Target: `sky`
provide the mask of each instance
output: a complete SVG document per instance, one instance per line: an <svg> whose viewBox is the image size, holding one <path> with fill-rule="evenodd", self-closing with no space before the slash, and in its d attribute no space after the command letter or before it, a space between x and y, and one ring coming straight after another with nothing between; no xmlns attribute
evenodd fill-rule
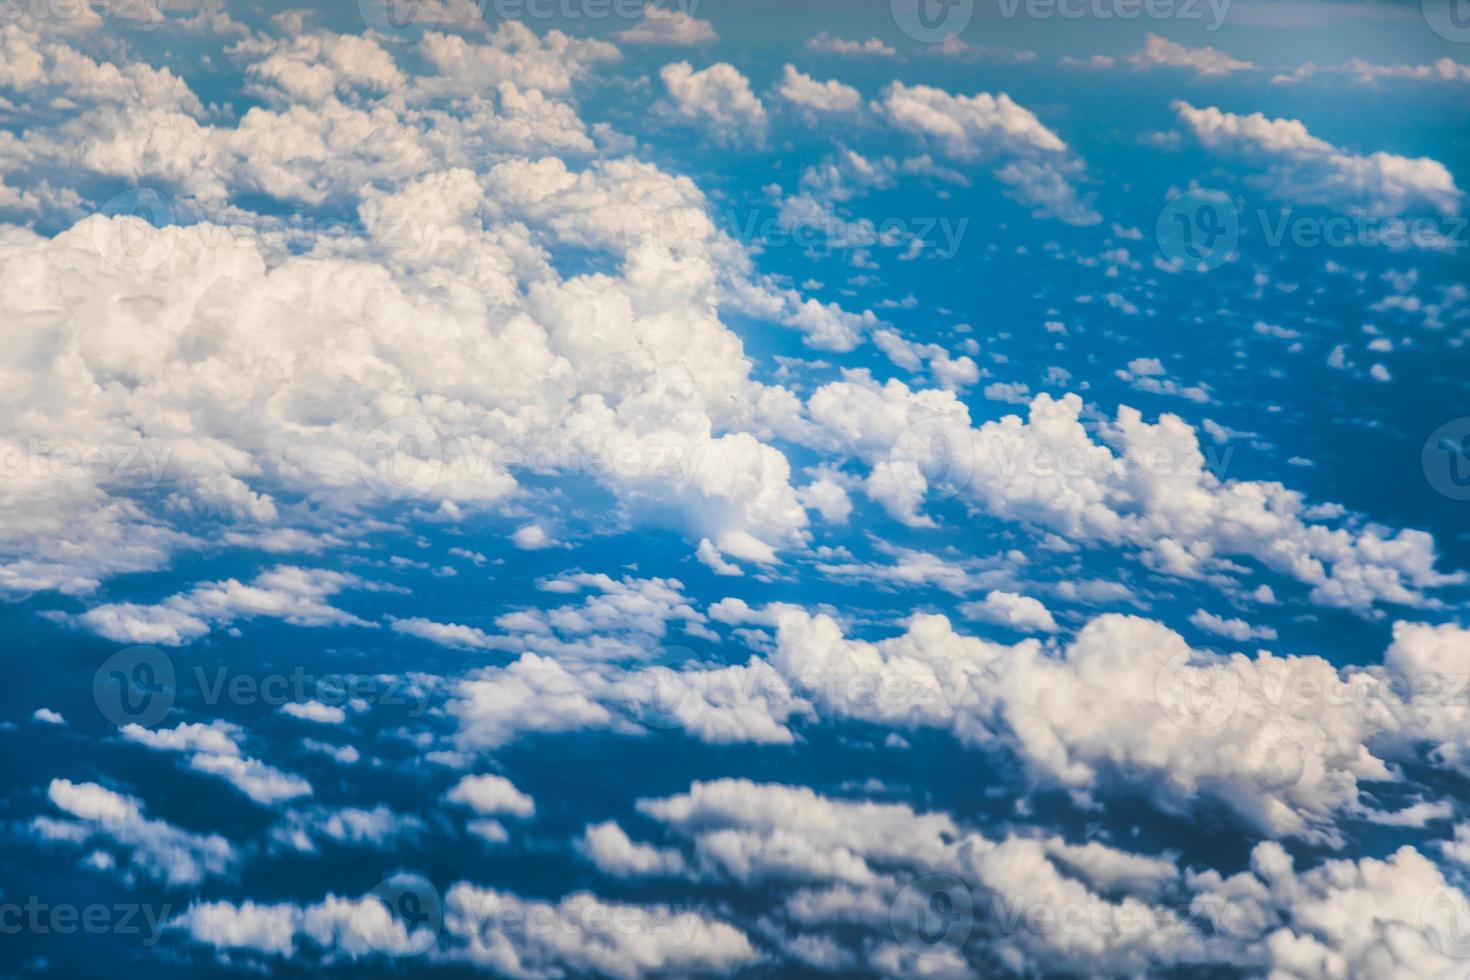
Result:
<svg viewBox="0 0 1470 980"><path fill-rule="evenodd" d="M1097 977L1441 978L1470 974L1470 108L1470 9L1465 0L365 0L309 8L227 0L8 0L0 9L0 607L9 671L0 690L0 977Z"/></svg>

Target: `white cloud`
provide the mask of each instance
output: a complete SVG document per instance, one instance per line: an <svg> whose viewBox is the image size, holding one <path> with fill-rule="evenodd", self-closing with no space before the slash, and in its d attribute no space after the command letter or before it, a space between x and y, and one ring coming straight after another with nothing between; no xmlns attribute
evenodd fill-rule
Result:
<svg viewBox="0 0 1470 980"><path fill-rule="evenodd" d="M726 63L718 63L696 72L687 61L664 65L658 73L667 91L675 114L706 129L718 141L727 145L761 145L766 132L766 115L763 103L753 94L748 80L734 67Z"/></svg>
<svg viewBox="0 0 1470 980"><path fill-rule="evenodd" d="M1202 609L1197 609L1189 618L1190 622L1200 629L1241 642L1257 640L1277 640L1277 632L1271 627L1254 627L1242 619L1222 617Z"/></svg>
<svg viewBox="0 0 1470 980"><path fill-rule="evenodd" d="M1208 403L1210 398L1207 388L1202 385L1182 385L1167 376L1163 365L1155 358L1136 358L1129 362L1127 368L1115 371L1115 376L1129 384L1133 389L1152 394L1180 397L1199 404Z"/></svg>
<svg viewBox="0 0 1470 980"><path fill-rule="evenodd" d="M356 807L319 807L288 811L271 833L274 839L296 850L309 853L316 852L316 840L323 839L342 844L387 848L406 836L416 835L425 829L424 821L416 817L403 815L380 803L369 810Z"/></svg>
<svg viewBox="0 0 1470 980"><path fill-rule="evenodd" d="M662 8L652 3L644 5L641 20L632 27L618 33L618 39L627 43L692 46L713 42L717 39L713 26L710 22L696 19L683 10Z"/></svg>
<svg viewBox="0 0 1470 980"><path fill-rule="evenodd" d="M232 755L197 753L190 758L189 765L191 769L224 779L242 793L259 804L267 805L312 794L312 787L306 780L292 774L283 772L256 759Z"/></svg>
<svg viewBox="0 0 1470 980"><path fill-rule="evenodd" d="M1036 525L1078 542L1138 547L1150 568L1187 579L1235 570L1228 556L1249 558L1312 587L1311 599L1321 604L1368 610L1375 602L1433 605L1426 592L1464 580L1464 575L1437 573L1434 541L1427 533L1373 525L1334 527L1313 521L1301 495L1277 483L1221 479L1207 468L1194 428L1169 413L1148 424L1136 409L1120 405L1117 418L1098 427L1105 442L1094 442L1081 422L1082 400L1073 394L1057 400L1044 393L1032 400L1026 422L1014 415L970 428L968 409L948 392L912 390L894 379L881 386L859 371L817 390L809 401L810 415L834 441L870 464L864 490L898 519L919 527L931 521L919 509L931 493L957 493L993 515Z"/></svg>
<svg viewBox="0 0 1470 980"><path fill-rule="evenodd" d="M894 127L929 140L946 155L961 161L994 161L996 177L1010 188L1020 202L1035 206L1039 214L1077 225L1097 224L1101 219L1095 210L1080 200L1073 182L1083 167L1069 152L1066 144L1031 112L1003 94L979 93L973 96L954 95L935 87L890 83L874 107Z"/></svg>
<svg viewBox="0 0 1470 980"><path fill-rule="evenodd" d="M130 851L132 865L152 877L160 879L172 886L195 885L207 875L225 874L238 858L229 842L219 835L201 835L190 833L164 821L146 818L139 799L120 794L94 783L75 783L65 779L53 779L48 786L48 797L55 806L77 820L76 824L61 824L48 818L38 818L32 828L41 836L81 842L93 837L111 841ZM77 830L75 838L67 829Z"/></svg>
<svg viewBox="0 0 1470 980"><path fill-rule="evenodd" d="M146 729L134 723L119 729L125 738L154 750L189 754L188 764L191 769L223 779L256 802L265 805L312 794L312 787L305 779L277 769L259 760L242 755L239 744L245 733L237 726L221 720L208 723L183 723L172 729Z"/></svg>
<svg viewBox="0 0 1470 980"><path fill-rule="evenodd" d="M1240 71L1252 70L1259 67L1248 61L1237 59L1208 45L1200 48L1190 48L1149 32L1143 50L1128 56L1125 60L1138 68L1165 67L1189 69L1202 76L1218 76Z"/></svg>
<svg viewBox="0 0 1470 980"><path fill-rule="evenodd" d="M136 603L111 603L95 606L76 616L75 622L94 633L119 642L179 646L203 637L214 627L256 617L278 618L297 626L372 626L360 618L331 606L324 600L344 590L364 584L354 575L335 571L287 566L278 566L261 573L249 584L233 579L202 584L150 606Z"/></svg>
<svg viewBox="0 0 1470 980"><path fill-rule="evenodd" d="M1290 71L1273 76L1272 81L1279 84L1297 83L1320 75L1332 76L1347 75L1362 84L1374 84L1384 79L1436 82L1470 82L1470 66L1445 57L1428 64L1378 64L1355 58L1340 64L1323 66L1310 62Z"/></svg>
<svg viewBox="0 0 1470 980"><path fill-rule="evenodd" d="M676 850L656 848L632 841L617 823L608 821L586 827L582 836L576 843L577 849L602 872L619 877L643 877L681 874L685 869L685 863L681 854Z"/></svg>
<svg viewBox="0 0 1470 980"><path fill-rule="evenodd" d="M1458 211L1463 195L1444 165L1430 158L1410 158L1379 151L1368 155L1357 155L1311 135L1299 120L1269 119L1261 113L1238 115L1212 107L1198 108L1177 99L1172 105L1182 124L1210 151L1264 164L1268 171L1257 179L1273 196L1302 204L1340 207L1380 218L1426 209L1450 216Z"/></svg>
<svg viewBox="0 0 1470 980"><path fill-rule="evenodd" d="M816 52L841 55L865 55L885 57L893 57L898 54L894 48L877 38L869 38L863 42L834 37L824 31L805 42L806 49Z"/></svg>
<svg viewBox="0 0 1470 980"><path fill-rule="evenodd" d="M784 99L804 109L826 113L844 113L856 111L861 105L861 96L857 89L832 79L820 82L796 69L793 65L787 63L784 67L781 82L778 91Z"/></svg>
<svg viewBox="0 0 1470 980"><path fill-rule="evenodd" d="M554 546L555 542L547 532L538 524L529 524L517 529L512 535L512 542L519 550L538 550Z"/></svg>
<svg viewBox="0 0 1470 980"><path fill-rule="evenodd" d="M447 801L465 805L482 815L507 814L524 818L533 817L536 807L531 797L521 792L507 778L493 774L464 776L446 795Z"/></svg>
<svg viewBox="0 0 1470 980"><path fill-rule="evenodd" d="M1377 681L1366 675L1341 676L1326 661L1313 657L1218 657L1191 650L1179 635L1152 620L1108 614L1092 620L1057 657L1030 639L1009 647L957 634L943 616L915 616L904 634L874 643L846 639L835 620L788 607L777 611L777 647L770 661L801 692L832 713L895 726L931 726L949 730L965 742L1006 745L1020 756L1034 780L1069 790L1084 800L1114 784L1145 789L1164 810L1186 810L1204 797L1225 805L1261 833L1336 841L1335 815L1358 805L1358 782L1392 778L1385 762L1370 751L1367 743L1396 726ZM1287 697L1305 684L1322 695L1316 698Z"/></svg>
<svg viewBox="0 0 1470 980"><path fill-rule="evenodd" d="M309 700L305 702L293 702L282 705L280 709L282 713L295 718L322 724L342 724L347 716L341 707L327 705L315 700Z"/></svg>
<svg viewBox="0 0 1470 980"><path fill-rule="evenodd" d="M390 625L394 631L421 638L442 646L470 649L495 649L503 647L508 641L504 638L495 637L477 628L453 623L440 623L418 617L392 619Z"/></svg>
<svg viewBox="0 0 1470 980"><path fill-rule="evenodd" d="M982 601L968 603L961 606L959 611L966 617L1005 626L1025 632L1055 633L1061 630L1051 613L1041 601L1033 597L997 590L987 594Z"/></svg>

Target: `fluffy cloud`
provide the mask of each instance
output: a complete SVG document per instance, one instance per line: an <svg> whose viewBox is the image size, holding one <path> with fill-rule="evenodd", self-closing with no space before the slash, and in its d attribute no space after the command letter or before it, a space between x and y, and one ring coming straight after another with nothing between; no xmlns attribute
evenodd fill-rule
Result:
<svg viewBox="0 0 1470 980"><path fill-rule="evenodd" d="M354 575L322 569L279 566L262 573L247 585L234 579L203 584L151 606L133 603L109 603L93 607L75 618L80 626L117 642L178 646L205 636L215 627L254 617L278 618L297 626L323 627L348 625L365 626L373 625L328 604L325 599L343 590L364 584Z"/></svg>
<svg viewBox="0 0 1470 980"><path fill-rule="evenodd" d="M417 835L425 829L425 823L419 818L400 814L379 803L371 809L352 807L320 807L288 811L278 825L272 829L272 838L295 850L310 853L317 851L316 840L327 840L340 844L386 848L403 838Z"/></svg>
<svg viewBox="0 0 1470 980"><path fill-rule="evenodd" d="M869 38L863 42L834 37L824 31L805 42L805 47L809 50L822 53L853 56L858 55L867 55L885 57L893 57L897 55L897 50L877 38Z"/></svg>
<svg viewBox="0 0 1470 980"><path fill-rule="evenodd" d="M1235 58L1208 45L1200 48L1192 48L1173 42L1153 33L1148 33L1144 49L1127 57L1127 62L1139 68L1164 67L1189 69L1202 76L1217 76L1257 68L1253 63Z"/></svg>
<svg viewBox="0 0 1470 980"><path fill-rule="evenodd" d="M796 423L801 409L791 393L753 383L738 339L717 319L719 306L793 327L823 346L850 348L878 322L808 298L755 273L747 254L707 220L705 200L693 183L631 160L599 162L579 170L543 153L591 153L587 129L559 96L616 49L510 23L476 41L430 32L417 45L432 71L409 78L378 42L316 33L287 42L256 39L234 50L266 100L228 126L210 119L176 76L128 63L114 83L89 82L73 49L54 54L17 27L7 36L35 57L14 62L63 90L118 102L78 106L58 129L34 128L16 173L88 185L120 177L146 186L118 209L154 210L162 229L134 217L97 215L50 239L10 226L0 233L0 264L11 287L0 314L27 369L13 380L13 398L47 410L12 414L0 452L27 461L0 501L0 587L88 592L110 574L161 567L173 552L225 533L234 541L267 540L390 504L453 521L514 496L518 466L587 475L611 485L629 510L676 524L730 556L764 562L801 541L806 516L789 485L784 457L761 438ZM343 234L303 232L229 203L238 195L261 194L353 215ZM680 93L753 122L759 103L728 74L714 69L681 77ZM561 278L547 256L561 246L606 250L621 272ZM117 632L147 626L172 642L200 630L187 613L174 624L115 622ZM692 223L687 250L657 220L672 208ZM282 305L299 311L289 331L272 326ZM146 146L132 143L138 132L169 133Z"/></svg>
<svg viewBox="0 0 1470 980"><path fill-rule="evenodd" d="M1055 633L1060 629L1051 613L1040 600L1015 593L997 590L988 593L981 602L968 603L960 607L960 611L969 618L1006 626L1025 632Z"/></svg>
<svg viewBox="0 0 1470 980"><path fill-rule="evenodd" d="M687 61L664 65L658 73L667 91L675 114L706 129L719 141L727 145L762 144L766 130L766 115L763 103L753 94L748 80L734 67L724 62L696 72Z"/></svg>
<svg viewBox="0 0 1470 980"><path fill-rule="evenodd" d="M627 980L649 976L727 973L759 958L748 937L739 929L703 913L661 906L605 902L587 893L576 893L551 904L461 882L452 885L443 896L443 931L437 935L421 925L411 934L385 901L373 895L354 900L331 895L312 905L199 902L171 921L170 927L226 956L242 954L293 957L309 952L323 961L381 953L425 953L436 961L467 964L525 980L571 973L605 975Z"/></svg>
<svg viewBox="0 0 1470 980"><path fill-rule="evenodd" d="M563 733L598 727L631 734L654 730L678 730L712 744L740 743L791 744L795 739L786 723L810 713L810 704L793 693L783 678L757 657L746 664L715 667L686 664L677 670L661 665L630 670L604 663L561 663L529 652L505 667L486 668L457 683L448 710L458 723L455 742L463 751L491 750L530 732Z"/></svg>
<svg viewBox="0 0 1470 980"><path fill-rule="evenodd" d="M641 20L632 27L618 33L618 39L627 43L691 46L713 42L717 37L711 22L696 19L680 9L665 9L649 2L643 9Z"/></svg>
<svg viewBox="0 0 1470 980"><path fill-rule="evenodd" d="M448 801L465 805L482 815L507 814L520 817L532 817L535 812L535 804L531 797L521 792L506 778L492 774L465 776L445 795Z"/></svg>
<svg viewBox="0 0 1470 980"><path fill-rule="evenodd" d="M784 68L781 82L778 91L783 98L801 108L818 112L842 113L855 111L861 104L861 94L854 88L832 79L820 82L796 69L793 65L787 64Z"/></svg>
<svg viewBox="0 0 1470 980"><path fill-rule="evenodd" d="M1341 64L1323 66L1309 62L1289 72L1273 76L1272 83L1283 84L1295 83L1320 75L1348 75L1363 84L1372 84L1382 79L1395 79L1436 82L1470 82L1470 67L1448 58L1441 58L1429 64L1377 64L1355 58Z"/></svg>
<svg viewBox="0 0 1470 980"><path fill-rule="evenodd" d="M1206 468L1194 429L1168 413L1148 424L1137 410L1121 405L1116 420L1099 427L1105 442L1095 442L1081 422L1082 402L1076 395L1034 397L1026 421L1015 415L970 428L968 409L948 392L911 390L896 380L880 386L859 372L817 390L809 401L810 414L832 440L871 464L864 489L896 518L920 527L932 523L919 509L931 492L957 493L997 516L1031 523L1077 541L1138 546L1152 569L1189 579L1233 569L1226 556L1247 557L1311 587L1314 602L1366 610L1376 602L1433 605L1426 592L1462 581L1463 575L1438 573L1433 539L1425 532L1366 526L1333 527L1311 520L1302 496L1277 483L1222 479Z"/></svg>
<svg viewBox="0 0 1470 980"><path fill-rule="evenodd" d="M196 885L207 875L223 875L237 860L236 852L227 840L216 834L203 835L190 833L164 821L146 818L142 802L93 783L75 783L65 779L53 779L48 786L48 797L55 806L76 820L58 821L48 817L36 818L31 829L45 839L81 843L95 838L129 850L133 867L172 886Z"/></svg>
<svg viewBox="0 0 1470 980"><path fill-rule="evenodd" d="M1397 726L1377 679L1362 674L1342 676L1326 661L1313 657L1219 657L1191 650L1181 637L1156 621L1108 614L1091 621L1057 657L1032 640L1009 647L957 634L943 616L916 616L901 636L872 643L846 639L836 620L787 607L777 612L777 645L770 662L827 711L890 725L940 727L973 744L1005 744L1024 761L1033 778L1086 798L1113 783L1145 788L1164 809L1181 810L1206 797L1232 809L1261 833L1336 840L1335 815L1358 805L1359 782L1394 778L1385 763L1367 744ZM1290 697L1304 684L1322 695L1316 698Z"/></svg>
<svg viewBox="0 0 1470 980"><path fill-rule="evenodd" d="M154 750L187 754L189 769L225 780L243 794L259 804L268 805L309 795L313 792L309 782L298 776L282 771L259 760L242 755L238 744L244 733L239 727L225 722L179 724L173 729L153 730L130 724L119 730L124 737Z"/></svg>
<svg viewBox="0 0 1470 980"><path fill-rule="evenodd" d="M617 823L609 821L587 827L575 846L603 873L619 877L644 877L658 875L678 875L685 870L685 861L677 850L658 848L632 841Z"/></svg>
<svg viewBox="0 0 1470 980"><path fill-rule="evenodd" d="M1452 973L1465 948L1454 917L1470 909L1466 897L1420 854L1407 846L1386 859L1336 860L1299 872L1281 846L1267 842L1254 848L1250 869L1226 878L1218 872L1180 870L1169 857L1128 853L1095 841L1079 846L1054 836L1013 835L993 841L940 813L917 812L905 805L833 799L806 788L727 779L693 784L685 794L639 801L639 809L685 840L703 872L769 894L773 883L785 884L779 906L766 919L788 953L809 961L827 930L843 930L845 941L827 946L828 967L859 964L893 976L921 967L951 975L985 975L997 960L1009 971L1090 975L1137 975L1212 968L1285 977L1354 976L1436 976ZM907 883L940 887L969 940L960 947L921 942L910 930L944 922L913 921L908 909L922 908L928 893L910 894Z"/></svg>
<svg viewBox="0 0 1470 980"><path fill-rule="evenodd" d="M954 95L934 87L894 82L886 88L874 108L896 128L929 140L946 155L963 162L995 162L995 176L1009 187L1021 202L1035 206L1040 213L1075 225L1098 224L1101 215L1080 200L1073 182L1083 168L1069 153L1067 145L1031 112L1003 94L979 93L973 96Z"/></svg>
<svg viewBox="0 0 1470 980"><path fill-rule="evenodd" d="M1207 150L1264 164L1268 171L1257 180L1274 196L1303 204L1340 207L1374 217L1386 217L1426 209L1450 216L1458 211L1463 195L1444 165L1430 158L1409 158L1379 151L1368 155L1357 155L1311 135L1300 120L1270 119L1260 113L1237 115L1212 107L1198 108L1177 99L1172 105L1182 123Z"/></svg>

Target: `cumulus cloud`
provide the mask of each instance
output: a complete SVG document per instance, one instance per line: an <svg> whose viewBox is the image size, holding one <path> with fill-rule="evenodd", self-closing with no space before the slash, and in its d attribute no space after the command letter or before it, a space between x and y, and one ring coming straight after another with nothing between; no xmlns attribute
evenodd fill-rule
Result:
<svg viewBox="0 0 1470 980"><path fill-rule="evenodd" d="M237 726L224 721L207 723L183 723L172 729L148 729L132 723L119 730L124 737L154 750L187 754L189 769L222 779L255 802L267 806L287 800L310 795L313 791L309 782L298 776L282 771L259 760L242 755L239 744L245 733Z"/></svg>
<svg viewBox="0 0 1470 980"><path fill-rule="evenodd" d="M764 142L766 128L765 107L753 93L748 80L734 67L726 63L718 63L696 72L687 61L664 65L658 73L665 86L675 115L703 127L718 141L727 145L758 145Z"/></svg>
<svg viewBox="0 0 1470 980"><path fill-rule="evenodd" d="M1258 67L1249 61L1237 59L1209 45L1198 48L1190 48L1149 32L1143 50L1130 55L1124 60L1138 68L1165 67L1189 69L1202 76L1218 76L1240 71L1252 70Z"/></svg>
<svg viewBox="0 0 1470 980"><path fill-rule="evenodd" d="M1240 642L1277 639L1277 633L1273 628L1253 626L1242 619L1222 617L1202 609L1198 609L1188 618L1191 623L1202 630Z"/></svg>
<svg viewBox="0 0 1470 980"><path fill-rule="evenodd" d="M1317 657L1219 656L1192 650L1177 633L1152 620L1110 614L1093 619L1057 657L1033 640L1007 646L957 634L944 616L915 616L904 634L874 643L847 639L836 620L787 607L777 612L776 648L770 663L828 712L894 726L940 727L975 745L1004 745L1021 757L1033 779L1088 799L1113 785L1145 789L1164 810L1184 811L1206 798L1234 810L1242 820L1265 834L1337 841L1336 816L1357 806L1360 783L1394 778L1385 761L1369 748L1374 738L1397 727L1378 680L1365 674L1344 675ZM1283 687L1309 683L1321 698L1283 696Z"/></svg>
<svg viewBox="0 0 1470 980"><path fill-rule="evenodd" d="M863 41L852 40L835 37L824 31L804 42L808 50L820 53L853 56L868 56L893 57L897 55L896 49L877 38L869 38Z"/></svg>
<svg viewBox="0 0 1470 980"><path fill-rule="evenodd" d="M577 849L603 873L619 877L642 877L662 875L679 875L685 870L685 861L677 850L658 848L632 841L617 823L609 821L588 826L577 842Z"/></svg>
<svg viewBox="0 0 1470 980"><path fill-rule="evenodd" d="M1102 220L1099 214L1079 198L1075 182L1083 167L1069 152L1066 144L1031 112L1004 94L979 93L973 96L955 95L931 86L890 83L874 107L894 127L929 141L948 157L965 162L993 162L996 176L1023 203L1034 206L1039 214L1077 225L1092 225Z"/></svg>
<svg viewBox="0 0 1470 980"><path fill-rule="evenodd" d="M108 842L129 852L133 867L173 887L197 884L208 875L223 875L234 865L238 856L229 842L218 834L193 834L164 821L145 817L142 802L94 783L75 783L66 779L52 779L46 792L53 806L76 819L62 822L48 817L37 818L32 825L33 832L45 839L83 843L92 840Z"/></svg>
<svg viewBox="0 0 1470 980"><path fill-rule="evenodd" d="M446 795L447 801L464 805L483 815L507 814L527 819L535 814L535 804L531 797L521 792L507 778L493 774L464 776Z"/></svg>
<svg viewBox="0 0 1470 980"><path fill-rule="evenodd" d="M324 601L343 590L364 584L354 575L335 571L288 566L279 566L263 572L248 584L234 579L203 584L153 605L130 603L110 603L92 607L74 618L79 625L106 638L120 642L179 646L203 637L215 627L254 617L278 618L297 626L369 626L373 625Z"/></svg>
<svg viewBox="0 0 1470 980"><path fill-rule="evenodd" d="M455 741L463 751L490 751L529 733L562 733L602 728L632 734L656 730L678 730L708 743L792 744L796 738L787 726L790 719L810 715L810 704L793 693L784 679L762 660L753 657L747 664L725 666L681 665L678 670L662 665L629 670L607 663L562 663L528 652L507 666L486 668L457 683L448 710L458 723Z"/></svg>
<svg viewBox="0 0 1470 980"><path fill-rule="evenodd" d="M954 975L982 975L997 959L1013 971L1076 975L1144 975L1215 968L1281 976L1364 975L1384 970L1409 976L1436 976L1453 971L1464 946L1454 918L1468 909L1466 896L1416 850L1405 846L1385 859L1333 860L1302 872L1275 842L1256 845L1248 869L1233 875L1179 868L1171 856L1130 853L1094 840L1079 846L1056 836L1015 834L993 840L940 813L916 811L908 806L831 798L802 787L728 779L695 783L683 794L639 801L639 809L680 837L703 873L746 887L755 895L785 885L768 919L792 956L815 953L821 938L841 932L845 941L827 946L829 963L890 973L942 963ZM921 944L906 930L938 923L898 914L928 895L908 893L907 883L935 882L950 901L976 910L964 945Z"/></svg>
<svg viewBox="0 0 1470 980"><path fill-rule="evenodd" d="M856 89L833 79L820 82L796 69L792 64L786 64L778 90L783 98L800 108L823 113L845 113L857 110L861 104L861 95Z"/></svg>
<svg viewBox="0 0 1470 980"><path fill-rule="evenodd" d="M971 428L968 409L948 392L912 389L893 379L882 386L857 371L821 388L809 400L810 415L835 441L870 464L864 490L898 519L919 527L933 523L920 509L930 493L956 493L994 515L1035 525L1078 542L1137 546L1150 568L1186 579L1235 570L1227 556L1247 557L1311 587L1311 598L1319 603L1368 611L1377 601L1423 606L1436 603L1427 593L1464 580L1463 574L1437 572L1434 540L1424 531L1388 529L1377 525L1334 527L1314 520L1302 496L1278 483L1222 479L1206 468L1194 428L1169 413L1150 424L1132 407L1120 406L1116 419L1099 426L1104 442L1094 441L1081 421L1082 400L1073 394L1057 400L1043 393L1031 400L1027 421L1013 415Z"/></svg>
<svg viewBox="0 0 1470 980"><path fill-rule="evenodd" d="M987 594L982 601L964 604L960 608L961 613L969 618L1002 625L1025 632L1056 633L1060 628L1051 613L1041 601L1033 597L997 590Z"/></svg>
<svg viewBox="0 0 1470 980"><path fill-rule="evenodd" d="M0 265L12 286L0 317L34 355L14 396L49 410L12 416L0 447L9 457L47 447L5 490L0 527L0 588L89 592L110 574L163 567L176 550L206 541L287 542L302 526L347 528L352 516L391 505L452 522L516 494L516 469L586 475L615 487L623 507L681 527L728 554L769 556L800 543L806 518L789 485L783 456L762 439L798 421L799 403L789 392L753 383L739 340L718 319L719 307L785 324L825 347L850 349L878 322L759 276L742 247L713 227L697 186L630 159L569 166L555 154L586 155L597 147L565 96L590 69L616 57L616 48L551 31L539 37L513 21L473 40L431 31L416 44L429 72L411 77L381 41L315 32L287 41L255 38L233 50L264 101L229 126L208 115L177 76L136 63L102 66L11 24L6 33L21 51L12 85L46 85L74 100L64 123L30 129L15 186L124 180L144 187L119 210L153 209L160 229L137 217L96 215L51 238L9 226L0 237ZM763 126L763 109L737 72L722 67L672 76L688 110L705 122ZM299 234L234 202L258 194L346 215L345 234ZM621 274L560 277L545 251L566 246L607 251ZM152 622L134 622L125 606L109 629L151 631L170 643L199 633L198 616L152 609ZM673 244L656 218L672 209L689 218L694 235ZM470 311L435 284L447 275L479 298ZM288 332L263 326L282 303L302 312ZM472 355L433 365L433 350ZM581 331L592 309L607 330ZM133 138L142 131L169 134L146 145ZM209 299L228 287L228 305Z"/></svg>
<svg viewBox="0 0 1470 980"><path fill-rule="evenodd" d="M641 20L632 27L618 33L618 39L627 43L690 46L713 42L717 39L713 26L710 22L697 19L680 9L665 9L649 2L644 6Z"/></svg>
<svg viewBox="0 0 1470 980"><path fill-rule="evenodd" d="M1470 82L1470 66L1447 58L1440 58L1429 64L1378 64L1355 58L1337 65L1320 65L1310 62L1288 72L1283 72L1272 77L1272 83L1287 84L1300 82L1318 76L1349 76L1361 84L1373 84L1384 79L1436 82Z"/></svg>
<svg viewBox="0 0 1470 980"><path fill-rule="evenodd" d="M343 845L362 846L386 849L403 839L415 837L425 829L424 821L416 817L400 814L380 803L370 809L355 807L316 807L288 811L270 834L275 840L297 851L312 853L317 850L317 841L324 840Z"/></svg>
<svg viewBox="0 0 1470 980"><path fill-rule="evenodd" d="M568 973L634 978L658 975L724 973L755 961L759 955L743 931L701 912L658 906L606 902L586 893L572 894L552 904L458 881L445 892L443 930L439 937L420 925L411 933L386 902L374 895L352 900L331 894L311 905L214 902L198 902L168 924L196 943L212 947L222 954L294 957L307 951L328 961L342 955L354 958L379 952L425 952L438 962L463 963L525 980Z"/></svg>
<svg viewBox="0 0 1470 980"><path fill-rule="evenodd" d="M1379 218L1427 210L1450 216L1458 212L1463 194L1444 165L1430 158L1410 158L1381 151L1362 156L1312 136L1302 122L1289 119L1271 119L1260 113L1237 115L1212 107L1198 108L1178 99L1171 104L1181 123L1204 147L1219 154L1258 163L1267 169L1256 181L1274 196L1301 204L1337 207Z"/></svg>

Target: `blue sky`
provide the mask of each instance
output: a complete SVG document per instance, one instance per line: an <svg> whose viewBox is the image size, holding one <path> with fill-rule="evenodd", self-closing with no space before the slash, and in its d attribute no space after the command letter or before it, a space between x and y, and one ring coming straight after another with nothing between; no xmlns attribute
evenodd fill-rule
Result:
<svg viewBox="0 0 1470 980"><path fill-rule="evenodd" d="M1444 977L1470 970L1470 427L1466 269L1470 11L1458 0L1408 4L1258 0L895 0L891 3L379 0L314 9L269 4L26 1L0 19L0 399L0 605L14 669L0 696L0 976L905 976Z"/></svg>

